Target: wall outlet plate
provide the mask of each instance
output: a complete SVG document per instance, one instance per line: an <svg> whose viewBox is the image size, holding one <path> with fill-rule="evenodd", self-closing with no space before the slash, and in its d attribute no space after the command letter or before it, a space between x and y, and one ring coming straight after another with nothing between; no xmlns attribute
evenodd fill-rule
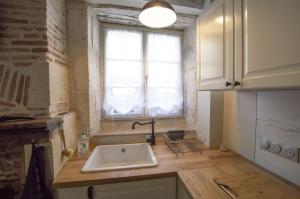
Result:
<svg viewBox="0 0 300 199"><path fill-rule="evenodd" d="M265 139L261 139L260 142L260 148L264 150L268 151L274 154L295 162L299 162L300 157L300 149L296 147L292 147L284 144L285 143L276 142L271 140Z"/></svg>

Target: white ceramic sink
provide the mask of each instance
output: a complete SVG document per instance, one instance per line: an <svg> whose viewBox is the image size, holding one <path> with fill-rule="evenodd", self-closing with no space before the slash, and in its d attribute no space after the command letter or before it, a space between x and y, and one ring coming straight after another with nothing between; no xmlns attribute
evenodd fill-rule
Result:
<svg viewBox="0 0 300 199"><path fill-rule="evenodd" d="M101 171L114 170L135 168L150 167L157 166L157 161L150 145L146 143L138 143L134 144L130 144L110 145L100 145L95 148L81 170L83 172L90 172Z"/></svg>

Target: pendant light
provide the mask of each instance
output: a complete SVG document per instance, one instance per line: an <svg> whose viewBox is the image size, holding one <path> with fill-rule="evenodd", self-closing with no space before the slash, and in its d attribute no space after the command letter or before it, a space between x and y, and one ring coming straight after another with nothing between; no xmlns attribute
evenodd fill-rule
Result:
<svg viewBox="0 0 300 199"><path fill-rule="evenodd" d="M174 9L170 3L164 0L152 0L145 4L145 5L142 9L141 13L139 14L139 18L140 22L146 26L153 28L161 28L169 26L176 22L176 14Z"/></svg>

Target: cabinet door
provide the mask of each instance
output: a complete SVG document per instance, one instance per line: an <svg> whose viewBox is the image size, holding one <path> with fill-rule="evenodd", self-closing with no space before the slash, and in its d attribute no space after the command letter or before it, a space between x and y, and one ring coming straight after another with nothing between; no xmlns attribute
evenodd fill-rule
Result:
<svg viewBox="0 0 300 199"><path fill-rule="evenodd" d="M226 84L226 82L231 83L233 82L233 13L233 0L218 0L212 4L201 14L199 34L200 36L200 56L199 85L199 89L202 90L227 89L231 89L232 85Z"/></svg>
<svg viewBox="0 0 300 199"><path fill-rule="evenodd" d="M192 198L189 193L187 189L186 190L185 186L179 177L177 179L177 199L192 199Z"/></svg>
<svg viewBox="0 0 300 199"><path fill-rule="evenodd" d="M300 0L237 0L234 5L235 9L235 38L236 42L235 51L235 63L236 67L235 74L235 79L241 82L241 88L254 88L258 89L269 88L289 88L300 87Z"/></svg>
<svg viewBox="0 0 300 199"><path fill-rule="evenodd" d="M176 177L171 177L169 178L164 178L148 180L136 181L130 182L126 182L111 184L96 185L92 186L92 191L91 195L92 195L94 199L142 199L140 198L147 199L176 199ZM86 186L82 187L63 188L57 190L58 196L59 199L83 199L88 198L88 188L89 187Z"/></svg>
<svg viewBox="0 0 300 199"><path fill-rule="evenodd" d="M159 179L147 180L132 182L122 183L103 185L94 186L94 198L97 199L142 199L140 198L147 199L176 199L176 178L174 177L172 178L163 178Z"/></svg>

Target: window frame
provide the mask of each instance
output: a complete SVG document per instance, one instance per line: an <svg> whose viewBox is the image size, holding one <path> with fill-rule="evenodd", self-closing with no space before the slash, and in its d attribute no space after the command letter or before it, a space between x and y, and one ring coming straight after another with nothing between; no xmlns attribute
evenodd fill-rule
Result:
<svg viewBox="0 0 300 199"><path fill-rule="evenodd" d="M179 115L161 116L153 117L157 119L161 118L165 119L178 118L184 118L185 111L184 104L185 100L184 83L183 57L183 32L179 30L159 29L154 29L140 26L126 25L106 23L101 23L100 26L100 80L101 86L100 84L101 89L100 93L101 103L101 121L110 120L123 120L142 119L146 119L153 118L150 116L146 115L147 109L145 106L144 110L144 114L139 116L127 114L123 116L118 115L112 116L106 114L103 107L105 90L105 48L106 28L115 29L133 30L143 32L142 39L143 39L142 43L143 47L143 55L144 77L144 89L145 105L147 102L146 92L147 84L146 86L148 76L147 71L148 68L146 60L147 56L147 33L157 33L174 35L179 36L180 40L181 50L181 74L182 88L183 104L182 111Z"/></svg>

